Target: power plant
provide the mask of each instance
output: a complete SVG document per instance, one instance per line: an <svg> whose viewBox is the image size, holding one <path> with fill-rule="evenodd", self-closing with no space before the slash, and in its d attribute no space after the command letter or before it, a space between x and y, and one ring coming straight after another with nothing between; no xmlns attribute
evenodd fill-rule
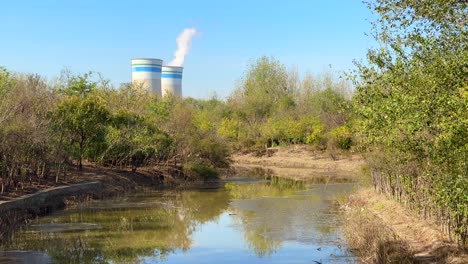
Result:
<svg viewBox="0 0 468 264"><path fill-rule="evenodd" d="M145 58L137 58L131 60L132 70L132 82L138 85L140 85L156 94L161 95L161 77L162 65L163 61L159 59Z"/></svg>
<svg viewBox="0 0 468 264"><path fill-rule="evenodd" d="M182 96L182 81L183 65L185 57L188 53L190 46L193 37L197 35L197 31L196 28L185 28L178 36L176 40L177 44L177 48L174 54L174 59L166 66L162 66L163 62L161 59L147 58L136 58L131 60L132 70L132 83L139 85L148 90L160 96L167 96L169 95Z"/></svg>
<svg viewBox="0 0 468 264"><path fill-rule="evenodd" d="M170 94L178 96L182 96L182 77L183 67L175 66L162 66L163 62L161 59L147 58L137 58L131 60L132 70L132 82L160 96L166 96Z"/></svg>
<svg viewBox="0 0 468 264"><path fill-rule="evenodd" d="M163 97L168 95L171 94L179 96L182 96L182 77L183 67L173 66L163 66L162 68L161 83L162 91L162 95Z"/></svg>

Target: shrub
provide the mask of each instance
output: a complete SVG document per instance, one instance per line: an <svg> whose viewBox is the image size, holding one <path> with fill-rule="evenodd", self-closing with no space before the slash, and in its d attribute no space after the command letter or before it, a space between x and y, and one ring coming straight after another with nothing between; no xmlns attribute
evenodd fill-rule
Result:
<svg viewBox="0 0 468 264"><path fill-rule="evenodd" d="M329 137L330 143L344 150L348 150L351 148L352 144L352 136L350 131L348 127L346 126L339 126L329 132L327 136Z"/></svg>
<svg viewBox="0 0 468 264"><path fill-rule="evenodd" d="M187 178L192 179L201 179L205 181L207 180L211 180L218 179L219 177L219 173L214 169L204 164L198 163L194 163L191 162L183 164L183 168L184 174Z"/></svg>

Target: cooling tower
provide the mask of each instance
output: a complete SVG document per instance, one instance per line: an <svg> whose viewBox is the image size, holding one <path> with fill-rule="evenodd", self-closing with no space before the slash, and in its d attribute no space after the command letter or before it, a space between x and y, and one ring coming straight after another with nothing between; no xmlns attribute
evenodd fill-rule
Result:
<svg viewBox="0 0 468 264"><path fill-rule="evenodd" d="M132 82L134 83L143 85L144 88L149 90L160 96L161 96L161 69L163 61L159 59L145 58L131 59L132 67Z"/></svg>
<svg viewBox="0 0 468 264"><path fill-rule="evenodd" d="M171 66L163 66L162 69L161 81L162 89L162 96L167 96L165 95L171 94L179 96L182 96L182 77L183 67Z"/></svg>

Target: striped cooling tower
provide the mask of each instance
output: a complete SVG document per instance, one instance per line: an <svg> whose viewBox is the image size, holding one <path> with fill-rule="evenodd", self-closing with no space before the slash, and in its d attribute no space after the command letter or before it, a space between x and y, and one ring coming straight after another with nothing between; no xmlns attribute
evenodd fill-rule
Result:
<svg viewBox="0 0 468 264"><path fill-rule="evenodd" d="M165 95L171 94L179 96L182 96L182 77L183 67L171 66L163 66L162 69L161 81L162 89L162 96L167 96Z"/></svg>
<svg viewBox="0 0 468 264"><path fill-rule="evenodd" d="M138 85L143 85L144 88L149 90L160 96L161 96L161 70L163 61L159 59L143 58L138 58L136 59L132 59L131 64L132 62L132 82Z"/></svg>

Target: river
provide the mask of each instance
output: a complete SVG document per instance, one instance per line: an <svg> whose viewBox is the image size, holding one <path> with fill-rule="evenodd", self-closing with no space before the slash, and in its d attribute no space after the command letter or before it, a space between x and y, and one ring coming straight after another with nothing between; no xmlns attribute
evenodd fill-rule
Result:
<svg viewBox="0 0 468 264"><path fill-rule="evenodd" d="M48 216L36 219L29 225L15 233L11 241L0 247L0 263L271 263L355 263L352 254L347 250L340 231L342 220L332 201L343 197L352 191L353 183L311 184L276 178L265 180L241 178L230 180L215 186L177 190L169 190L140 193L108 200L94 201L79 207L56 212Z"/></svg>

